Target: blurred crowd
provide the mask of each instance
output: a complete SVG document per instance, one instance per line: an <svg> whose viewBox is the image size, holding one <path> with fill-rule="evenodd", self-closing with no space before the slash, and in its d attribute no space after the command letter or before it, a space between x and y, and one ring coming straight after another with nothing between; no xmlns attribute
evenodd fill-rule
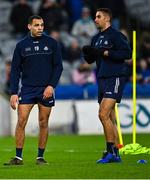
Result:
<svg viewBox="0 0 150 180"><path fill-rule="evenodd" d="M58 41L61 47L62 52L63 64L64 70L61 78L59 83L63 85L68 84L75 84L83 86L90 83L96 84L95 65L88 65L82 58L82 54L81 50L82 46L90 43L92 36L98 32L94 22L96 8L105 7L112 9L113 17L112 26L117 29L121 30L128 38L132 47L132 27L129 23L137 24L137 20L130 18L126 8L125 0L114 0L107 0L103 1L97 0L91 1L93 0L10 0L8 1L2 1L8 3L9 11L7 14L7 29L4 28L4 22L5 21L1 20L0 25L0 34L1 32L0 41L0 83L2 88L6 94L9 94L9 87L10 71L12 54L15 47L17 41L18 41L26 35L28 31L27 28L27 23L28 17L34 14L38 14L44 19L45 25L45 32L52 37ZM150 32L146 28L142 28L138 37L137 46L137 83L150 83ZM130 74L129 81L132 81L132 60L128 62ZM5 11L3 15L1 10L1 16L5 18ZM5 6L1 8L4 12Z"/></svg>

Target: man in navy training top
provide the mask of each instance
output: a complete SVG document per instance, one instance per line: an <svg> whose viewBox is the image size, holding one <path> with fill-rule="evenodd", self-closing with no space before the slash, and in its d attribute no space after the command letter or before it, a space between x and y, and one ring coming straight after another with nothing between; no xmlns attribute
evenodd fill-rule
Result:
<svg viewBox="0 0 150 180"><path fill-rule="evenodd" d="M15 135L16 141L16 156L7 163L3 165L22 165L23 163L22 153L25 137L25 127L27 123L30 112L35 104L39 105L38 106L39 114L39 129L38 152L36 162L37 165L47 164L43 157L44 152L48 137L48 122L52 107L55 103L54 94L54 89L57 85L63 69L60 49L57 42L49 36L43 34L44 24L43 20L40 16L34 15L29 18L28 23L28 28L30 32L28 36L27 36L17 44L14 53L12 62L11 73L11 91L10 104L13 110L18 110L18 121L16 127ZM19 88L20 80L21 82L21 87Z"/></svg>
<svg viewBox="0 0 150 180"><path fill-rule="evenodd" d="M118 152L118 132L116 127L115 116L115 104L120 103L122 96L123 91L126 81L128 73L126 61L127 59L131 59L132 55L132 52L130 48L126 37L120 32L114 29L111 25L112 15L110 10L106 8L101 8L97 10L96 15L95 21L97 28L101 31L92 38L91 46L87 45L83 47L84 58L88 63L92 63L96 61L97 68L98 90L99 115L99 118L103 126L106 142L106 152L103 153L103 157L96 162L98 163L122 162Z"/></svg>

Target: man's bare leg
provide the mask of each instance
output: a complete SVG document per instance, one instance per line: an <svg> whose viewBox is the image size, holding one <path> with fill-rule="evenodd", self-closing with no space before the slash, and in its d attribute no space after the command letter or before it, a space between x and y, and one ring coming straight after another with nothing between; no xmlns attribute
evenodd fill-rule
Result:
<svg viewBox="0 0 150 180"><path fill-rule="evenodd" d="M34 105L35 104L19 104L18 107L18 121L16 127L15 133L16 141L16 148L23 148L25 137L25 127L27 123L30 112Z"/></svg>
<svg viewBox="0 0 150 180"><path fill-rule="evenodd" d="M6 163L3 164L5 165L23 165L22 155L23 145L24 147L25 133L25 127L27 123L30 112L34 105L35 104L19 104L18 107L18 119L15 132L16 148L16 157L15 157L8 162Z"/></svg>
<svg viewBox="0 0 150 180"><path fill-rule="evenodd" d="M103 98L103 99L100 105L99 110L99 118L103 126L104 130L104 131L106 142L110 142L115 143L115 139L114 126L110 118L110 114L116 102L116 100L115 99L107 98Z"/></svg>
<svg viewBox="0 0 150 180"><path fill-rule="evenodd" d="M115 143L115 135L116 137L113 121L111 119L111 115L110 115L113 110L114 106L115 106L116 100L111 98L103 98L100 104L99 111L99 118L103 126L106 142L106 146L107 152L104 153L102 158L98 160L97 159L97 163L104 163L117 162L121 162L121 158L118 156L117 158L114 145Z"/></svg>
<svg viewBox="0 0 150 180"><path fill-rule="evenodd" d="M110 114L110 118L113 124L114 128L115 140L114 147L114 151L117 157L118 156L119 158L119 151L118 147L119 141L118 131L116 121L115 107L115 105Z"/></svg>
<svg viewBox="0 0 150 180"><path fill-rule="evenodd" d="M38 104L39 112L39 126L40 130L39 135L38 150L37 160L37 164L42 164L47 163L43 158L43 156L47 142L48 136L48 122L50 114L52 109L51 107L47 107L40 104Z"/></svg>
<svg viewBox="0 0 150 180"><path fill-rule="evenodd" d="M102 123L104 130L105 137L106 141L106 146L107 152L105 152L102 158L97 161L97 163L104 163L117 162L121 162L121 159L119 155L118 150L115 146L115 143L118 143L118 135L116 125L114 123L115 113L114 109L116 101L115 99L107 98L103 98L103 100L101 102L99 112L99 117Z"/></svg>
<svg viewBox="0 0 150 180"><path fill-rule="evenodd" d="M116 120L115 108L114 106L110 114L110 118L112 122L114 127L115 141L115 145L116 147L119 143L119 139L117 127Z"/></svg>

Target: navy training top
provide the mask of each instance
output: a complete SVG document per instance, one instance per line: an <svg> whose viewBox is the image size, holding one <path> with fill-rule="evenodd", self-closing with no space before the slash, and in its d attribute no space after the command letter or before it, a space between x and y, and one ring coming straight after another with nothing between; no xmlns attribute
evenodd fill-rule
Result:
<svg viewBox="0 0 150 180"><path fill-rule="evenodd" d="M11 76L10 80L11 94L17 94L18 92L19 80L21 77L21 82L22 86L47 86L49 85L55 88L58 82L61 75L63 69L62 65L62 61L60 48L56 40L48 36L43 34L41 37L37 37L35 38L30 35L26 36L24 39L17 43L16 47L14 51L11 68Z"/></svg>
<svg viewBox="0 0 150 180"><path fill-rule="evenodd" d="M100 32L93 37L92 39L91 46L94 47L99 48L103 48L109 51L109 56L107 57L103 57L99 59L96 59L97 71L97 78L104 77L104 78L116 76L127 76L128 74L128 69L125 60L133 58L132 57L132 51L127 40L126 36L124 35L120 32L110 26L105 30L102 32Z"/></svg>

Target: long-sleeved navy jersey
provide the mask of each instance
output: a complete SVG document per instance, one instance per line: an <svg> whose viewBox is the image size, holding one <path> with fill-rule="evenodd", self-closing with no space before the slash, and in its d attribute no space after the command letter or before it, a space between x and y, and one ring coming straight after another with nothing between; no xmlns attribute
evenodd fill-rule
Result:
<svg viewBox="0 0 150 180"><path fill-rule="evenodd" d="M24 39L17 43L13 56L11 70L11 78L10 82L11 86L11 94L17 94L18 92L18 87L20 76L21 78L21 82L23 86L46 86L50 85L55 88L58 82L61 75L63 69L62 65L62 61L60 49L58 44L55 40L48 36L43 34L41 37L35 38L31 37L31 35L26 36Z"/></svg>
<svg viewBox="0 0 150 180"><path fill-rule="evenodd" d="M132 52L127 40L127 38L120 32L110 26L105 30L102 32L100 32L92 38L91 46L93 47L106 49L107 50L109 51L109 56L107 57L103 57L99 59L96 59L97 71L97 77L105 77L122 76L126 76L128 72L126 63L125 62L126 59L131 59L132 55Z"/></svg>

